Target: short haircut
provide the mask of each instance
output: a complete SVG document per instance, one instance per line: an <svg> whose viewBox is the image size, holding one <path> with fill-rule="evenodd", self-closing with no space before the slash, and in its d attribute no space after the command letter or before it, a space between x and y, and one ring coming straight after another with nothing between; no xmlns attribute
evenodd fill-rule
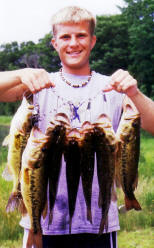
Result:
<svg viewBox="0 0 154 248"><path fill-rule="evenodd" d="M92 13L85 9L75 6L69 6L59 10L58 12L53 15L51 20L52 28L52 33L54 37L56 34L56 25L59 24L66 24L68 23L77 24L84 21L87 21L88 24L89 22L90 32L92 36L94 33L95 28L96 24L96 19L92 14Z"/></svg>

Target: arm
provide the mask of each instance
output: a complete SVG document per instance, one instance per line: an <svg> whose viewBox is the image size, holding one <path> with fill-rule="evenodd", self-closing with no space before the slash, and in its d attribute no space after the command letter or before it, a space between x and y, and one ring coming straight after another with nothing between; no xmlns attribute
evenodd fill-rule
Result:
<svg viewBox="0 0 154 248"><path fill-rule="evenodd" d="M34 93L44 88L47 88L54 85L50 80L49 74L43 69L36 69L26 68L24 69L16 70L12 71L0 72L0 101L5 101L3 102L10 101L15 101L21 99L22 99L24 92L27 91Z"/></svg>
<svg viewBox="0 0 154 248"><path fill-rule="evenodd" d="M143 94L138 90L136 94L130 97L130 98L133 102L137 108L140 113L141 117L141 120L142 128L151 133L154 135L154 101L153 101L149 98Z"/></svg>
<svg viewBox="0 0 154 248"><path fill-rule="evenodd" d="M125 93L127 96L125 100L126 103L127 101L127 97L131 100L139 112L141 116L141 122L142 128L151 133L154 135L154 103L151 99L147 97L143 94L140 91L137 86L137 81L126 71L124 71L120 69L121 70L116 71L111 77L111 81L104 91L106 92L111 90L115 90L122 93Z"/></svg>

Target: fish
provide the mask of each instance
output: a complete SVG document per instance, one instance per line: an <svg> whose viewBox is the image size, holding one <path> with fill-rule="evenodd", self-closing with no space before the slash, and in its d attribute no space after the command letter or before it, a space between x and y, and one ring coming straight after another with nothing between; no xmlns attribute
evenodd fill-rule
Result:
<svg viewBox="0 0 154 248"><path fill-rule="evenodd" d="M34 108L34 105L30 104L25 97L24 97L21 104L18 109L13 118L11 122L9 133L9 135L5 138L3 142L2 146L8 145L7 167L11 175L12 173L13 183L13 188L6 207L6 212L10 212L15 210L15 208L20 209L18 210L23 211L22 199L20 191L20 184L19 180L21 167L21 158L22 154L27 142L28 136L29 138L31 127L32 129L32 124L31 120ZM7 179L7 174L5 177L6 181Z"/></svg>
<svg viewBox="0 0 154 248"><path fill-rule="evenodd" d="M133 209L137 210L141 210L141 207L134 194L135 188L137 188L138 180L138 167L140 152L140 116L138 112L129 104L127 104L124 109L124 110L118 129L116 134L117 144L116 167L116 174L121 186L125 196L125 206L127 211Z"/></svg>
<svg viewBox="0 0 154 248"><path fill-rule="evenodd" d="M94 146L94 136L93 125L89 122L87 121L83 123L83 124L80 131L82 136L81 147L81 163L81 175L83 191L86 204L87 208L87 219L92 225L92 215L91 206L92 190L92 186L94 171L94 159L95 155Z"/></svg>
<svg viewBox="0 0 154 248"><path fill-rule="evenodd" d="M38 127L33 127L30 134L27 144L22 156L22 163L20 179L21 187L21 192L23 199L24 204L30 219L30 228L27 241L26 247L32 247L33 245L38 248L42 248L42 231L40 222L41 218L41 214L45 218L47 214L47 193L48 171L47 167L44 162L48 152L48 146L50 141L50 137L42 133L42 132Z"/></svg>
<svg viewBox="0 0 154 248"><path fill-rule="evenodd" d="M100 235L104 230L108 231L108 213L112 195L112 191L114 186L115 164L116 142L115 134L113 129L112 126L110 118L105 114L101 114L93 125L94 125L95 145L96 156L97 164L97 173L99 188L99 194L98 205L102 210L102 215L100 223L99 232Z"/></svg>
<svg viewBox="0 0 154 248"><path fill-rule="evenodd" d="M73 128L70 130L66 131L65 145L64 150L64 157L66 164L66 177L68 196L69 216L69 233L71 234L72 219L74 214L75 209L76 201L78 190L80 178L80 174L81 168L80 170L81 152L81 135L78 129L77 128Z"/></svg>
<svg viewBox="0 0 154 248"><path fill-rule="evenodd" d="M49 124L51 124L48 128L46 132L46 134L50 136L51 140L49 148L49 151L46 160L47 165L48 163L48 168L49 188L49 203L50 208L49 221L49 225L52 224L53 214L53 210L56 199L58 186L60 172L61 170L62 160L62 156L64 149L65 138L66 132L66 126L68 130L69 127L70 129L70 123L69 119L67 115L63 113L58 113L57 115L56 113L54 120Z"/></svg>

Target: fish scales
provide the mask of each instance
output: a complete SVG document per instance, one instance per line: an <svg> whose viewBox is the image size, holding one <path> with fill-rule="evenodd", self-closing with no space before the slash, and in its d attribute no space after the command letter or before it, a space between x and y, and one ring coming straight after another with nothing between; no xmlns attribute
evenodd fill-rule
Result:
<svg viewBox="0 0 154 248"><path fill-rule="evenodd" d="M24 208L20 191L20 181L19 181L21 166L21 158L22 154L27 142L32 126L31 120L33 112L34 106L28 103L27 99L24 97L22 102L20 106L12 119L10 129L8 141L8 153L7 164L10 172L12 173L13 177L13 188L6 207L6 211L8 212L12 211L16 208L18 208L22 213L24 210Z"/></svg>
<svg viewBox="0 0 154 248"><path fill-rule="evenodd" d="M71 227L73 215L75 210L76 200L78 189L80 177L80 165L81 157L80 138L81 138L80 135L79 131L76 129L72 129L67 135L66 133L66 138L65 147L64 156L66 163L66 176L67 186L68 196L69 214L70 218L69 225L69 233L71 233Z"/></svg>
<svg viewBox="0 0 154 248"><path fill-rule="evenodd" d="M31 225L27 242L27 246L37 245L35 246L42 248L42 233L40 221L41 217L41 213L45 218L47 208L46 204L47 200L47 192L48 172L47 168L46 163L44 163L46 155L48 151L48 148L50 137L45 135L37 128L33 127L25 149L23 153L22 160L21 176L20 180L21 184L21 192L26 209L28 214L30 218L30 223Z"/></svg>
<svg viewBox="0 0 154 248"><path fill-rule="evenodd" d="M62 113L58 113L55 117L55 119L53 122L53 127L48 129L47 132L51 138L51 141L48 154L47 157L48 170L49 186L49 199L50 207L49 226L52 222L53 216L53 210L56 199L57 192L58 186L59 178L62 162L62 155L64 151L64 144L65 140L66 126L69 126L69 120L66 114Z"/></svg>
<svg viewBox="0 0 154 248"><path fill-rule="evenodd" d="M111 200L111 194L113 186L114 181L115 167L115 157L116 143L115 136L114 132L112 128L111 122L108 117L104 114L103 114L98 118L98 122L94 123L95 141L96 156L97 162L97 172L99 188L99 197L98 204L100 208L101 206L102 212L102 216L100 224L99 232L100 234L105 230L103 229L108 230L108 213Z"/></svg>
<svg viewBox="0 0 154 248"><path fill-rule="evenodd" d="M94 171L94 153L95 155L94 148L94 136L93 127L91 123L85 122L82 127L81 132L83 136L82 140L81 151L81 175L83 191L86 204L87 208L87 220L88 220L92 223L91 201L92 195L92 186Z"/></svg>
<svg viewBox="0 0 154 248"><path fill-rule="evenodd" d="M118 147L116 167L118 178L122 187L123 191L125 195L125 206L127 210L130 210L134 208L136 210L141 210L141 207L136 198L134 194L134 191L137 186L138 176L138 168L140 149L140 117L138 113L134 112L133 108L129 105L128 104L125 108L119 127L116 134L118 142Z"/></svg>
<svg viewBox="0 0 154 248"><path fill-rule="evenodd" d="M65 127L61 125L62 126L57 125L53 131L52 137L52 141L50 146L48 155L47 160L47 161L49 168L48 172L49 182L49 195L50 209L50 213L49 224L53 223L52 222L53 214L53 210L56 198L58 186L59 178L62 162L62 156L64 148L65 129Z"/></svg>

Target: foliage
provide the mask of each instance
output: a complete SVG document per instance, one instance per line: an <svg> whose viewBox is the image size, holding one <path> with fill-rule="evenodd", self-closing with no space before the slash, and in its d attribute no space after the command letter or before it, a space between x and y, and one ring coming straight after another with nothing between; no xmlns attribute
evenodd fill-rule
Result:
<svg viewBox="0 0 154 248"><path fill-rule="evenodd" d="M0 115L7 115L5 116L13 115L16 111L20 104L20 101L16 101L18 102L11 103L7 102L9 103L0 103Z"/></svg>
<svg viewBox="0 0 154 248"><path fill-rule="evenodd" d="M97 41L91 55L91 65L92 69L104 74L110 74L112 73L119 68L121 68L125 70L128 68L128 38L127 23L123 17L122 15L116 15L114 16L101 16L97 17L97 24L95 33L97 38Z"/></svg>
<svg viewBox="0 0 154 248"><path fill-rule="evenodd" d="M141 229L134 231L129 231L131 232L125 231L120 231L118 234L118 247L121 248L152 248L154 247L154 243L153 234L154 230L150 228L145 228L147 229Z"/></svg>
<svg viewBox="0 0 154 248"><path fill-rule="evenodd" d="M23 234L23 229L19 226L20 214L16 211L12 213L8 214L6 212L5 207L8 199L8 195L11 191L12 186L12 182L6 182L4 179L0 178L0 189L1 187L0 194L0 200L1 198L0 205L0 247L13 247L17 247L19 246L15 246L15 244L19 238L20 240ZM0 175L1 175L4 168L4 164L1 164L0 167ZM7 239L8 241L6 246L5 246L6 242ZM12 246L12 242L9 241L11 240L13 241L13 245Z"/></svg>
<svg viewBox="0 0 154 248"><path fill-rule="evenodd" d="M129 45L130 55L129 57L130 61L128 69L135 75L139 83L139 85L143 92L149 96L154 99L154 87L153 83L154 67L153 68L154 60L154 5L154 1L148 0L124 0L129 5L126 7L121 9L124 17L128 22Z"/></svg>
<svg viewBox="0 0 154 248"><path fill-rule="evenodd" d="M60 60L57 53L55 51L51 44L51 38L52 38L50 34L48 34L42 39L40 39L38 45L37 43L37 48L40 55L40 63L41 67L45 69L49 72L53 72L58 70L59 67L60 69Z"/></svg>

